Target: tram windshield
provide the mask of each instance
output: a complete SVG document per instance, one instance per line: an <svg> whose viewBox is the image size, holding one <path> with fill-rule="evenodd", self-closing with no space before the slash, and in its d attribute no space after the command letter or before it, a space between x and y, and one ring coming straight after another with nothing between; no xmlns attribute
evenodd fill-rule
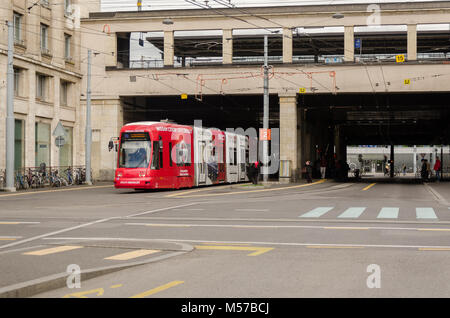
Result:
<svg viewBox="0 0 450 318"><path fill-rule="evenodd" d="M146 132L132 132L128 133L122 133L121 140L120 153L119 168L147 168L149 164L151 155L151 144L149 134Z"/></svg>

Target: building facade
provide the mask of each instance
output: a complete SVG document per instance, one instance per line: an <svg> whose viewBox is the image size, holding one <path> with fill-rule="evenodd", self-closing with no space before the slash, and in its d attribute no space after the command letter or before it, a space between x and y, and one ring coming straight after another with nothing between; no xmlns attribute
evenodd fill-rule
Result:
<svg viewBox="0 0 450 318"><path fill-rule="evenodd" d="M82 126L80 107L81 67L80 52L81 46L79 29L77 28L76 1L72 0L59 1L51 0L37 2L29 0L2 1L0 8L0 21L12 21L14 30L14 106L15 128L15 170L40 166L43 162L48 166L72 166L85 164L81 140ZM5 135L7 84L8 29L5 24L0 30L0 145L2 155L0 155L0 170L5 169ZM60 121L66 133L64 146L58 148L55 143L55 137L51 135Z"/></svg>

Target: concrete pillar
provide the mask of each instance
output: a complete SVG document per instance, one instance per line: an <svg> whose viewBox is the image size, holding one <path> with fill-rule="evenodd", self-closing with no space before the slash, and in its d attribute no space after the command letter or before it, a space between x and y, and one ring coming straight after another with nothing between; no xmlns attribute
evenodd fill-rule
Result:
<svg viewBox="0 0 450 318"><path fill-rule="evenodd" d="M411 24L407 25L407 57L408 61L413 61L417 60L417 25L415 24Z"/></svg>
<svg viewBox="0 0 450 318"><path fill-rule="evenodd" d="M291 181L295 181L298 176L298 154L297 131L297 99L296 95L290 96L283 96L279 95L280 113L280 160L290 160L290 169Z"/></svg>
<svg viewBox="0 0 450 318"><path fill-rule="evenodd" d="M103 100L92 100L92 167L94 179L102 181L112 181L114 177L115 166L117 153L113 151L109 151L107 146L112 136L113 137L118 137L123 124L123 105L121 99L107 99Z"/></svg>
<svg viewBox="0 0 450 318"><path fill-rule="evenodd" d="M354 60L354 27L353 25L351 26L345 26L344 29L344 61L347 62L353 62Z"/></svg>
<svg viewBox="0 0 450 318"><path fill-rule="evenodd" d="M164 66L173 66L174 64L174 32L172 31L164 31Z"/></svg>
<svg viewBox="0 0 450 318"><path fill-rule="evenodd" d="M224 31L223 29L222 49L223 60L223 64L232 64L233 58L233 37L232 30L230 29L225 29Z"/></svg>
<svg viewBox="0 0 450 318"><path fill-rule="evenodd" d="M36 163L35 161L36 159L35 157L36 153L35 144L36 140L35 135L36 111L36 73L34 69L31 69L27 71L29 86L29 93L28 112L27 117L25 121L25 167L34 167Z"/></svg>
<svg viewBox="0 0 450 318"><path fill-rule="evenodd" d="M292 63L293 61L293 37L292 30L289 28L283 28L283 63Z"/></svg>

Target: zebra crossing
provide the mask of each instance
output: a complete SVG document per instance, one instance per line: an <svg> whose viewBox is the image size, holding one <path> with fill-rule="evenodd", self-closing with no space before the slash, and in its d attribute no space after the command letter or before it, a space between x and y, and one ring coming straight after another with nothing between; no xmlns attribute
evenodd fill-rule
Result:
<svg viewBox="0 0 450 318"><path fill-rule="evenodd" d="M397 219L401 216L406 217L412 216L411 210L414 210L410 208L402 208L402 210L398 207L381 207L377 214L376 219ZM367 214L368 207L349 207L344 211L337 216L338 219L357 219ZM326 217L331 212L336 211L336 207L331 207L317 207L299 216L301 218L317 218ZM433 208L429 207L416 207L415 210L415 218L419 220L438 220L437 214Z"/></svg>

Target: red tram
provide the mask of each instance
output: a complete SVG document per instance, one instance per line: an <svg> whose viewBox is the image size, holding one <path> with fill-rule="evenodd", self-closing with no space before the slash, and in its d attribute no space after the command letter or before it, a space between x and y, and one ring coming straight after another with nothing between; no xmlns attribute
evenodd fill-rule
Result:
<svg viewBox="0 0 450 318"><path fill-rule="evenodd" d="M249 138L245 136L213 129L208 129L161 122L138 122L125 125L121 130L120 134L118 159L114 182L115 188L151 189L168 188L175 189L224 183L234 183L248 181L247 170L249 159Z"/></svg>

